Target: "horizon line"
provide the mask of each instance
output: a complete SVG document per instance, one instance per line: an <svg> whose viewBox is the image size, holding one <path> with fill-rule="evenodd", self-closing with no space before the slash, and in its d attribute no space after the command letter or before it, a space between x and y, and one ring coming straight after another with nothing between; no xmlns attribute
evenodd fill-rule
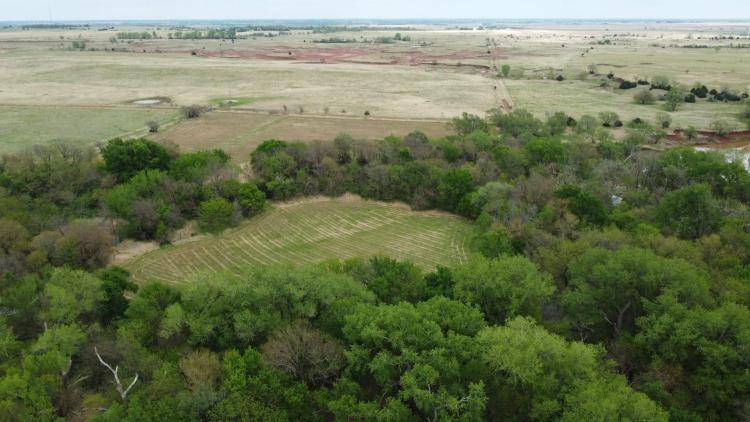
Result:
<svg viewBox="0 0 750 422"><path fill-rule="evenodd" d="M414 22L425 21L444 21L448 22L467 21L483 22L487 21L610 21L653 22L666 21L699 22L745 22L750 23L750 17L744 18L671 18L666 17L648 18L604 17L561 17L557 18L545 17L502 17L482 18L476 17L456 18L444 17L394 18L372 17L327 18L321 17L299 18L260 17L256 18L103 18L89 19L85 18L63 19L0 19L0 23L23 23L32 22L36 23L99 22L103 23L110 22L158 22L181 21L214 22L246 22L269 21L285 21L289 22L300 21L365 21L369 20L386 21Z"/></svg>

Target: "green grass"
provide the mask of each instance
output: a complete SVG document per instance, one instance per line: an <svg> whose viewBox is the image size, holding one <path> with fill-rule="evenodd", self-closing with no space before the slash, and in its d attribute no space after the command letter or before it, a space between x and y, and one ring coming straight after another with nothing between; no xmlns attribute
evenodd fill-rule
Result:
<svg viewBox="0 0 750 422"><path fill-rule="evenodd" d="M177 117L176 112L169 110L137 109L82 108L68 107L15 107L0 107L0 153L11 153L35 144L41 144L56 140L62 140L79 144L90 144L115 137L128 135L146 129L146 122L153 120L163 123Z"/></svg>
<svg viewBox="0 0 750 422"><path fill-rule="evenodd" d="M217 236L205 236L193 241L152 251L124 262L122 266L130 271L137 282L153 280L180 285L193 274L218 271L240 274L251 268L272 264L311 264L334 258L343 259L360 256L386 255L396 259L409 260L427 270L432 269L439 265L450 265L466 260L465 242L471 230L470 224L461 218L449 215L412 211L404 207L382 203L344 198L340 199L311 200L276 207L260 216L249 220L239 227Z"/></svg>

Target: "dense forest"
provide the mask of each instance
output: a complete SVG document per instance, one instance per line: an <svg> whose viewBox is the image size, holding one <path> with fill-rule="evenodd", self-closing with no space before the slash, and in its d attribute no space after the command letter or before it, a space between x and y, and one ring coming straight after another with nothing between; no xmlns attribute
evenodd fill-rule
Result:
<svg viewBox="0 0 750 422"><path fill-rule="evenodd" d="M628 129L625 139L614 141L610 130L557 113L543 121L519 109L511 113L492 113L485 119L466 114L452 121L455 135L433 141L419 132L374 142L341 135L331 142L301 143L267 140L249 157L253 178L245 179L222 150L182 153L172 146L141 139L110 141L97 149L54 143L1 158L0 170L0 421L93 420L97 421L308 420L722 421L750 419L750 175L740 162L728 162L724 155L679 148L657 153L640 147L665 135L661 129L642 124ZM285 200L306 195L336 196L347 192L384 201L404 201L416 209L442 209L474 220L473 255L463 265L426 272L411 264L377 256L298 267L256 268L244 274L196 274L183 289L158 283L135 285L123 269L107 266L113 245L126 238L169 243L174 232L193 220L206 232L218 232L268 209L267 200Z"/></svg>

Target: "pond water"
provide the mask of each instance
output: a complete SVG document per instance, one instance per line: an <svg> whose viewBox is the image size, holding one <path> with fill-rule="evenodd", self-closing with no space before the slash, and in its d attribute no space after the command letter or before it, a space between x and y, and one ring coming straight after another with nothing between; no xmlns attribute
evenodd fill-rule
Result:
<svg viewBox="0 0 750 422"><path fill-rule="evenodd" d="M143 100L138 100L133 102L133 104L140 105L156 105L161 103L162 101L159 99L145 99Z"/></svg>

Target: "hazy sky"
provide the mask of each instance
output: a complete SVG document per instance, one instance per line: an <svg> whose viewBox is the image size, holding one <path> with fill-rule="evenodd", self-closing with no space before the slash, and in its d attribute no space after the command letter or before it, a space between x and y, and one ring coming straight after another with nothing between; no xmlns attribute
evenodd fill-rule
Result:
<svg viewBox="0 0 750 422"><path fill-rule="evenodd" d="M0 0L0 20L47 20L51 13L53 20L184 19L270 19L355 18L661 18L750 19L750 0L633 0L627 1L587 0L527 0L523 1L481 0L328 0L303 1L299 0L43 0Z"/></svg>

